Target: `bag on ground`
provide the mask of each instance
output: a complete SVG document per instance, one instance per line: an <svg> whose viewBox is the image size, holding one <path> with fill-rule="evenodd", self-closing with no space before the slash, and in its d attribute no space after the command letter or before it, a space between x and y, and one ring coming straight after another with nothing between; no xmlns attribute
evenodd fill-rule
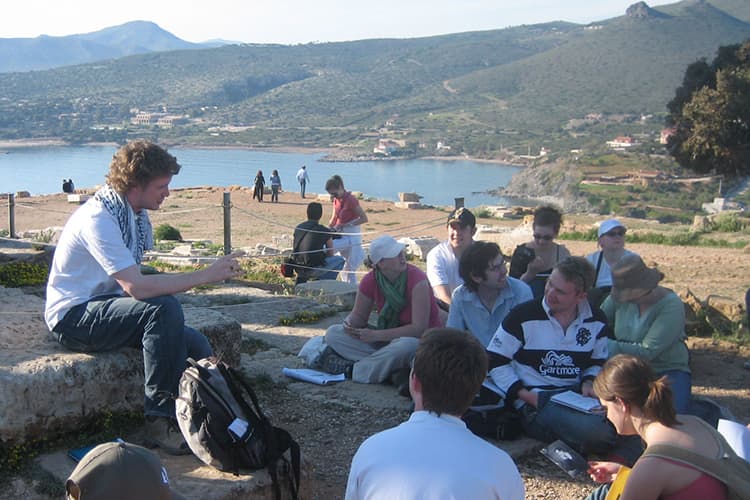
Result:
<svg viewBox="0 0 750 500"><path fill-rule="evenodd" d="M256 470L266 468L271 476L276 498L280 498L281 490L276 476L280 466L288 478L292 495L296 500L300 475L300 447L286 430L273 426L262 411L255 393L239 372L213 357L196 361L188 359L188 367L182 375L176 400L176 414L180 430L192 452L204 463L219 470L238 474L241 469ZM290 461L284 456L289 449Z"/></svg>

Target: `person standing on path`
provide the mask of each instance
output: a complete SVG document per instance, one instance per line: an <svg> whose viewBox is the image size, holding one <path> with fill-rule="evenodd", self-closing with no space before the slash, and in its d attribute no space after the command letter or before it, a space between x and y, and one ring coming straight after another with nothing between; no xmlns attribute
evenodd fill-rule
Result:
<svg viewBox="0 0 750 500"><path fill-rule="evenodd" d="M278 195L281 188L281 182L280 177L277 170L274 169L270 178L272 194L271 202L278 203Z"/></svg>
<svg viewBox="0 0 750 500"><path fill-rule="evenodd" d="M368 218L358 201L351 193L345 189L342 178L335 174L327 181L325 186L326 190L333 198L334 211L329 222L329 227L339 235L333 241L334 250L340 255L345 258L346 262L341 272L342 280L356 285L358 281L355 273L366 257L362 246L361 225L367 222Z"/></svg>
<svg viewBox="0 0 750 500"><path fill-rule="evenodd" d="M303 165L298 171L296 175L296 179L297 179L300 185L300 194L301 198L305 199L305 192L307 183L310 181L305 165Z"/></svg>
<svg viewBox="0 0 750 500"><path fill-rule="evenodd" d="M258 171L255 177L254 182L253 199L257 198L259 202L263 201L264 188L265 184L265 180L263 175L262 170L258 170Z"/></svg>
<svg viewBox="0 0 750 500"><path fill-rule="evenodd" d="M159 146L148 141L138 140L122 146L113 157L104 187L73 213L63 229L52 263L46 290L45 321L55 340L71 351L93 353L110 351L125 347L142 348L145 385L146 444L160 447L169 454L186 454L191 453L177 425L174 400L167 396L176 393L187 358L201 359L212 355L211 345L201 333L185 324L182 306L173 295L201 285L238 277L243 273L234 254L221 257L208 267L193 272L146 275L141 273L140 265L144 252L153 247L153 235L148 210L157 210L169 194L169 183L181 168L175 157Z"/></svg>

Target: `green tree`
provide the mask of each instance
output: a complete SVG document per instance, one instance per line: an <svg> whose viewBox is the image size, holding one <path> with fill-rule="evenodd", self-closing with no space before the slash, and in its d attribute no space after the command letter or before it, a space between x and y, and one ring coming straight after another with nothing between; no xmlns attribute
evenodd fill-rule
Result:
<svg viewBox="0 0 750 500"><path fill-rule="evenodd" d="M668 105L669 112L668 124L676 128L668 143L669 151L681 165L701 173L713 171L731 176L750 175L750 39L743 44L720 48L714 61L709 66L702 60L688 66L682 86L677 89L675 97Z"/></svg>

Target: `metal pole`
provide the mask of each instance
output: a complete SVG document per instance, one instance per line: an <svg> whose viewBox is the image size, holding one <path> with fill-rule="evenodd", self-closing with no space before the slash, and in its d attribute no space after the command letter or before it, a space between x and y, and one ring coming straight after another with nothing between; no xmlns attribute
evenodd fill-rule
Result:
<svg viewBox="0 0 750 500"><path fill-rule="evenodd" d="M231 253L231 216L230 212L231 204L231 192L223 192L223 213L224 235L224 254L227 255Z"/></svg>
<svg viewBox="0 0 750 500"><path fill-rule="evenodd" d="M8 197L8 203L9 225L9 238L16 238L15 224L14 215L14 194L9 192Z"/></svg>

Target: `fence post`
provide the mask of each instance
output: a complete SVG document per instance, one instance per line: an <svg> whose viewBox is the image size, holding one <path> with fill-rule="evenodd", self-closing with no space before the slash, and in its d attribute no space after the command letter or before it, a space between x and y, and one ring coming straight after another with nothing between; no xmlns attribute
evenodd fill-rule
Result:
<svg viewBox="0 0 750 500"><path fill-rule="evenodd" d="M231 204L231 192L223 192L223 217L224 239L224 254L227 255L231 253L231 216L230 212Z"/></svg>
<svg viewBox="0 0 750 500"><path fill-rule="evenodd" d="M454 208L456 209L465 207L464 206L464 197L457 197L455 198L454 199Z"/></svg>
<svg viewBox="0 0 750 500"><path fill-rule="evenodd" d="M14 213L14 193L8 193L8 203L9 225L9 238L16 238L15 226Z"/></svg>

